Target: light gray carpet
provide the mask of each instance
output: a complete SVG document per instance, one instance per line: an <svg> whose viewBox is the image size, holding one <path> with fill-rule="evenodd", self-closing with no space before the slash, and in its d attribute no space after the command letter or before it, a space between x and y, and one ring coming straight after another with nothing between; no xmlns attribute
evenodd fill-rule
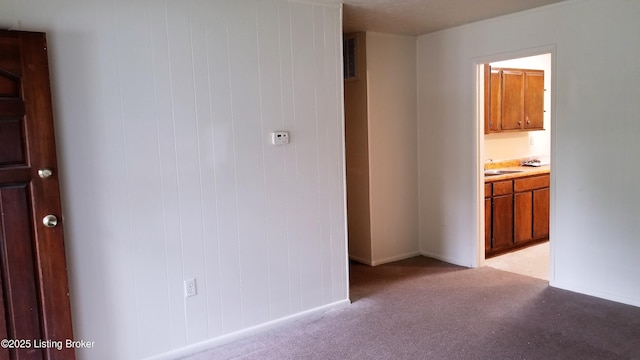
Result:
<svg viewBox="0 0 640 360"><path fill-rule="evenodd" d="M231 359L529 359L640 359L640 308L616 303L548 287L546 281L489 268L466 269L423 257L409 259L375 267L351 264L351 306L314 316L186 358L190 360Z"/></svg>

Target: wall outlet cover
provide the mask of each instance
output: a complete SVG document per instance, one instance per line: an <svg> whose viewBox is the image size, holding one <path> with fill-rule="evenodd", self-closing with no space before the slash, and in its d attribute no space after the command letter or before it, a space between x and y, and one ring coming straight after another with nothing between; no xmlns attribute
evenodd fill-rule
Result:
<svg viewBox="0 0 640 360"><path fill-rule="evenodd" d="M197 293L196 282L197 281L193 278L189 279L184 280L184 294L185 298L195 296Z"/></svg>

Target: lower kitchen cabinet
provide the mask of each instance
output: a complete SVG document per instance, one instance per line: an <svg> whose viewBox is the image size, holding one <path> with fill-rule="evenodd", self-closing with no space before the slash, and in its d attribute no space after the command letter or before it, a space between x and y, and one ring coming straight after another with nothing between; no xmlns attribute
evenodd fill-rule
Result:
<svg viewBox="0 0 640 360"><path fill-rule="evenodd" d="M485 198L485 249L490 249L491 247L491 237L492 217L491 206L492 202L491 198L487 198L486 200Z"/></svg>
<svg viewBox="0 0 640 360"><path fill-rule="evenodd" d="M533 224L533 239L548 238L549 234L550 210L550 188L546 188L533 191L533 207L534 211Z"/></svg>
<svg viewBox="0 0 640 360"><path fill-rule="evenodd" d="M514 243L520 243L528 241L532 239L533 229L533 196L531 192L527 192L514 194Z"/></svg>
<svg viewBox="0 0 640 360"><path fill-rule="evenodd" d="M549 235L549 194L549 174L543 174L509 180L503 180L485 184L485 253L487 257L497 255L521 247L547 240ZM491 194L490 199L486 194Z"/></svg>
<svg viewBox="0 0 640 360"><path fill-rule="evenodd" d="M492 204L493 207L492 212L492 245L491 250L494 251L511 248L513 244L513 195L502 195L504 196L493 197Z"/></svg>

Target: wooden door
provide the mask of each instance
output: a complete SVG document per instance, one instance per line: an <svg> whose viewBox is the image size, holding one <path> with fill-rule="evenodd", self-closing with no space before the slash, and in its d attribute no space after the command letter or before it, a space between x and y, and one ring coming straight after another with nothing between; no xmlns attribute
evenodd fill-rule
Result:
<svg viewBox="0 0 640 360"><path fill-rule="evenodd" d="M540 70L525 70L524 75L524 129L544 129L544 71Z"/></svg>
<svg viewBox="0 0 640 360"><path fill-rule="evenodd" d="M63 239L62 219L59 190L45 35L38 33L0 31L0 290L0 339L18 340L0 347L0 359L23 360L65 360L74 359L74 350L66 347L66 339L72 339L71 320ZM58 217L58 226L46 227L42 219L49 214ZM58 351L57 346L41 346L48 344L40 341L62 342L62 349Z"/></svg>
<svg viewBox="0 0 640 360"><path fill-rule="evenodd" d="M501 106L502 110L501 115L501 130L517 130L522 129L523 111L523 98L524 96L523 71L519 69L503 69L502 74L502 101Z"/></svg>

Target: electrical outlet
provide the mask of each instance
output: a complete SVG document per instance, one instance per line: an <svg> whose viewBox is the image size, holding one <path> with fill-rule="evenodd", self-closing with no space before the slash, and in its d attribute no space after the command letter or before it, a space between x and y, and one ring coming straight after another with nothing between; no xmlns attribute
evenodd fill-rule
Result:
<svg viewBox="0 0 640 360"><path fill-rule="evenodd" d="M191 297L196 295L197 294L196 281L193 277L192 279L188 279L184 281L184 296L187 297Z"/></svg>

